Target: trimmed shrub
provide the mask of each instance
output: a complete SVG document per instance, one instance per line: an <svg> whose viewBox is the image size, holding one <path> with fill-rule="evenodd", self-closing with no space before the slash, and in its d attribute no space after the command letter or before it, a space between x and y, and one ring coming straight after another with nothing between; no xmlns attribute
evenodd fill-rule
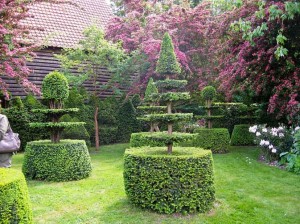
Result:
<svg viewBox="0 0 300 224"><path fill-rule="evenodd" d="M49 140L43 140L39 141L29 142L26 147L23 165L22 169L25 176L30 179L53 181L62 181L77 180L85 178L89 176L91 172L91 162L87 147L83 140L61 140L60 143L53 143Z"/></svg>
<svg viewBox="0 0 300 224"><path fill-rule="evenodd" d="M32 218L32 211L26 183L24 176L21 172L13 169L0 168L0 223L33 223Z"/></svg>
<svg viewBox="0 0 300 224"><path fill-rule="evenodd" d="M58 71L54 71L45 76L44 80L43 78L42 87L43 99L56 100L65 100L68 98L69 94L69 87L68 82L65 76L59 72Z"/></svg>
<svg viewBox="0 0 300 224"><path fill-rule="evenodd" d="M230 137L228 129L222 128L215 128L211 129L201 128L196 128L193 132L197 134L194 138L192 145L195 147L199 147L212 150L213 153L223 153L228 152L228 149L230 141Z"/></svg>
<svg viewBox="0 0 300 224"><path fill-rule="evenodd" d="M171 37L168 33L165 33L163 37L162 43L161 46L159 59L158 59L156 67L156 72L161 75L165 75L178 74L181 72L180 64L178 63L174 50L174 48Z"/></svg>
<svg viewBox="0 0 300 224"><path fill-rule="evenodd" d="M165 147L144 147L140 148L131 148L126 150L124 160L124 180L126 193L130 201L134 204L141 207L153 210L160 213L178 213L204 212L210 209L215 198L215 193L213 171L213 163L211 151L194 148L173 147L173 155L167 154Z"/></svg>
<svg viewBox="0 0 300 224"><path fill-rule="evenodd" d="M165 146L165 143L161 141L156 141L152 139L147 138L148 135L151 135L151 133L147 132L141 132L139 133L132 133L131 136L130 143L130 147L136 147L149 146L153 147L160 146Z"/></svg>
<svg viewBox="0 0 300 224"><path fill-rule="evenodd" d="M254 136L253 134L249 132L249 127L251 126L246 124L243 124L239 125L235 125L232 133L231 140L231 145L235 146L239 146L254 145Z"/></svg>
<svg viewBox="0 0 300 224"><path fill-rule="evenodd" d="M206 100L212 100L216 95L216 89L212 86L206 86L201 92L202 97Z"/></svg>
<svg viewBox="0 0 300 224"><path fill-rule="evenodd" d="M117 141L118 128L117 127L113 127L101 126L99 128L99 135L100 143L103 144L107 144L116 143Z"/></svg>
<svg viewBox="0 0 300 224"><path fill-rule="evenodd" d="M140 127L140 123L137 119L136 115L136 111L130 99L124 102L121 106L119 110L118 117L118 140L121 142L129 142L131 133L136 132L137 132L141 129Z"/></svg>

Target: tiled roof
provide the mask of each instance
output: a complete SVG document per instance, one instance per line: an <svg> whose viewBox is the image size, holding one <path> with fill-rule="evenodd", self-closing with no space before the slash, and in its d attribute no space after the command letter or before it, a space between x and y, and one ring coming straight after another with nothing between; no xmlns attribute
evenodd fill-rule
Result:
<svg viewBox="0 0 300 224"><path fill-rule="evenodd" d="M63 47L65 48L74 47L83 36L82 31L91 24L96 24L104 29L109 19L113 16L111 7L109 5L106 0L71 0L76 4L63 3L65 4L37 3L31 6L30 7L29 14L34 16L32 18L28 18L21 23L23 24L34 27L39 29L31 29L30 37L41 45L55 47Z"/></svg>

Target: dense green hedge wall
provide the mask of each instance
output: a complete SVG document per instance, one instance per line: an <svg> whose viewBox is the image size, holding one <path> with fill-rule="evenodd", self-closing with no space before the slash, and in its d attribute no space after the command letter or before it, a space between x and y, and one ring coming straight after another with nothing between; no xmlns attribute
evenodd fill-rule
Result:
<svg viewBox="0 0 300 224"><path fill-rule="evenodd" d="M204 212L210 209L214 200L215 189L214 188L213 163L211 151L197 148L192 148L174 147L172 155L167 154L165 147L146 147L140 148L131 148L126 150L124 160L124 181L126 193L132 203L141 207L153 210L160 213L181 213Z"/></svg>
<svg viewBox="0 0 300 224"><path fill-rule="evenodd" d="M58 143L55 144L50 142L50 140L42 140L40 141L29 142L26 147L23 165L22 169L25 176L30 179L53 181L62 181L77 180L85 178L89 176L91 172L91 162L87 147L83 140L62 140Z"/></svg>
<svg viewBox="0 0 300 224"><path fill-rule="evenodd" d="M141 132L139 133L132 133L131 136L130 143L130 147L136 147L149 146L153 147L158 146L165 146L164 142L160 141L156 141L152 139L147 138L148 135L151 135L151 133L147 132Z"/></svg>
<svg viewBox="0 0 300 224"><path fill-rule="evenodd" d="M199 147L212 150L213 153L224 153L228 151L228 149L230 141L230 137L228 129L222 128L214 128L210 129L204 128L196 128L194 131L197 135L194 137L192 146L193 145L195 147Z"/></svg>
<svg viewBox="0 0 300 224"><path fill-rule="evenodd" d="M114 128L113 126L111 127L106 126L102 127L100 125L99 131L99 135L100 143L103 144L107 144L116 143L117 141L118 135L117 137L118 131L118 127L115 126Z"/></svg>
<svg viewBox="0 0 300 224"><path fill-rule="evenodd" d="M24 176L21 172L13 169L0 168L0 224L17 223L24 223L28 224L33 223L32 219L32 215L31 204L29 200L28 190Z"/></svg>
<svg viewBox="0 0 300 224"><path fill-rule="evenodd" d="M254 145L254 136L253 134L249 132L249 127L251 126L246 124L242 124L240 125L235 125L232 133L231 140L231 145L235 146Z"/></svg>

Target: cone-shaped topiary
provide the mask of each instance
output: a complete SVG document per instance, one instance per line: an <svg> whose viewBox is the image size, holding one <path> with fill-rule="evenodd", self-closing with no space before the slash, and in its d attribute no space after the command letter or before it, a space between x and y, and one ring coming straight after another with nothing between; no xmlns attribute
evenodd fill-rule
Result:
<svg viewBox="0 0 300 224"><path fill-rule="evenodd" d="M154 83L153 78L150 78L147 85L145 93L144 100L146 102L150 102L152 101L151 94L157 94L158 92L158 90Z"/></svg>
<svg viewBox="0 0 300 224"><path fill-rule="evenodd" d="M159 59L158 60L156 68L156 72L162 75L166 75L166 76L174 74L177 74L181 72L181 69L179 64L177 61L171 37L170 36L168 33L165 33L163 39L161 46L160 55Z"/></svg>

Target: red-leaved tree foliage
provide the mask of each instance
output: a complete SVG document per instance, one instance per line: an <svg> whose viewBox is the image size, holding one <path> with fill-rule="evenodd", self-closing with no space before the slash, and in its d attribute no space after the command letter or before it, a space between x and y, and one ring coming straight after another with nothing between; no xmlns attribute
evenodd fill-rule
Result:
<svg viewBox="0 0 300 224"><path fill-rule="evenodd" d="M208 74L211 68L207 62L208 50L206 35L207 23L212 15L208 3L201 4L192 9L188 4L175 5L170 1L165 1L169 3L163 4L158 1L133 0L133 1L124 1L125 17L117 17L112 20L107 28L107 37L114 41L122 41L124 49L129 52L138 50L142 54L146 55L146 59L150 65L145 74L141 74L140 84L145 85L150 77L156 76L155 71L155 67L159 56L159 52L162 38L164 33L168 32L172 37L176 55L178 60L181 65L184 77L189 79L190 89L197 89L199 84L203 86L207 83L209 77ZM134 85L136 89L140 89L140 85Z"/></svg>
<svg viewBox="0 0 300 224"><path fill-rule="evenodd" d="M35 85L28 81L28 76L30 71L26 65L26 59L34 56L33 50L38 46L29 41L29 30L34 28L22 25L21 25L20 21L30 16L28 12L28 5L38 2L52 2L59 3L59 1L53 0L33 0L29 1L25 0L0 0L0 70L0 84L1 92L7 99L9 96L7 89L8 86L3 79L3 77L9 77L15 79L18 83L24 87L24 89L30 90L36 93L40 93L40 91Z"/></svg>
<svg viewBox="0 0 300 224"><path fill-rule="evenodd" d="M224 91L229 99L237 92L242 92L246 90L252 91L255 102L268 102L268 113L274 114L278 118L284 118L287 114L291 118L295 116L300 110L299 106L300 88L300 59L299 55L300 51L300 22L299 9L300 5L294 5L295 1L266 1L266 3L256 0L246 1L244 5L224 14L216 19L214 26L211 27L210 33L212 42L211 47L215 51L216 55L219 59L219 72L220 90ZM234 21L240 21L233 24Z"/></svg>

